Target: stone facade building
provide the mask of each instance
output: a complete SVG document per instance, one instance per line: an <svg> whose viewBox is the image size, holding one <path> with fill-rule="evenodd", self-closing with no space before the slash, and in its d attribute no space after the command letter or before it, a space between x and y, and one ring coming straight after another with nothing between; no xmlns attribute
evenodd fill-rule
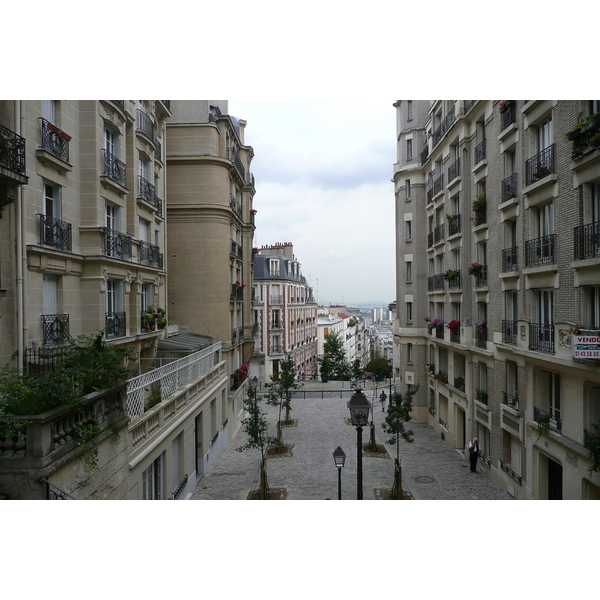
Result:
<svg viewBox="0 0 600 600"><path fill-rule="evenodd" d="M315 377L318 369L317 358L317 304L313 295L313 291L302 274L301 266L294 255L293 245L289 242L255 249L254 258L254 284L252 290L254 310L253 330L255 337L255 346L250 372L251 377L256 377L263 382L268 382L270 377L276 377L279 372L279 362L289 356L294 362L295 372L299 379Z"/></svg>
<svg viewBox="0 0 600 600"><path fill-rule="evenodd" d="M415 420L429 423L447 443L463 453L470 439L478 436L484 455L480 468L516 498L600 498L599 474L589 472L588 443L600 418L600 376L592 347L583 348L580 333L600 329L600 178L599 101L399 101L395 103L397 118L397 162L394 167L396 214L397 284L394 367L406 385L420 385L415 401Z"/></svg>

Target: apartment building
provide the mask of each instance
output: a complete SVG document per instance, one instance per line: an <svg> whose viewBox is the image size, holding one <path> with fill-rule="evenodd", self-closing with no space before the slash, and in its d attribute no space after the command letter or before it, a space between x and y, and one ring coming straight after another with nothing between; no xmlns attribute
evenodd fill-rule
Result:
<svg viewBox="0 0 600 600"><path fill-rule="evenodd" d="M170 101L0 101L0 357L5 365L17 351L12 363L28 372L47 365L50 352L59 353L66 338L101 331L112 344L134 347L138 370L122 389L91 394L82 415L66 407L27 418L27 439L3 439L0 449L0 494L10 498L141 499L186 498L239 427L244 383L231 375L251 357L251 329L244 336L243 323L250 323L250 299L232 292L234 280L251 281L250 242L253 230L253 178L248 170L252 149L243 146L243 123L221 113L216 102L179 103L167 166L167 120L174 119ZM98 463L91 469L73 432L83 424L98 427L94 447ZM167 254L167 179L174 182L170 249ZM167 257L174 263L173 287L167 291Z"/></svg>
<svg viewBox="0 0 600 600"><path fill-rule="evenodd" d="M312 290L301 270L301 265L295 257L292 243L282 243L263 247L254 250L254 279L252 293L254 317L253 322L253 330L255 337L255 347L250 369L250 376L265 382L271 377L278 377L280 361L289 356L293 360L296 375L300 378L309 378L317 376L317 305Z"/></svg>
<svg viewBox="0 0 600 600"><path fill-rule="evenodd" d="M429 423L442 439L463 453L471 438L478 437L484 453L481 469L517 499L600 498L599 473L590 473L589 440L600 417L600 378L593 340L599 327L600 253L598 245L600 196L599 101L402 101L395 102L397 121L397 160L394 170L396 212L397 292L394 331L394 364L406 385L421 385L415 400L415 420Z"/></svg>

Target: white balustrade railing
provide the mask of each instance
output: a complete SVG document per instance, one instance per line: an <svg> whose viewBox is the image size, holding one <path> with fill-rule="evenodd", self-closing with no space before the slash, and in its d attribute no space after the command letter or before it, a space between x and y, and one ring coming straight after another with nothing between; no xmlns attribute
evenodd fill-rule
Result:
<svg viewBox="0 0 600 600"><path fill-rule="evenodd" d="M126 408L128 417L133 420L141 416L144 412L147 387L159 383L162 401L180 389L196 380L216 366L222 359L222 342L218 342L204 349L172 362L147 373L130 379L127 383L127 393Z"/></svg>

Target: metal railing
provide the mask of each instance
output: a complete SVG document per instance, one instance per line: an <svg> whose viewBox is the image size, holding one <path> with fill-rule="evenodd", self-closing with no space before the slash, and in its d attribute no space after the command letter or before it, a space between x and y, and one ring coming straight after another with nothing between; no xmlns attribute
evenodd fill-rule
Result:
<svg viewBox="0 0 600 600"><path fill-rule="evenodd" d="M507 248L502 250L502 272L510 272L518 270L517 255L518 246L513 246L515 247Z"/></svg>
<svg viewBox="0 0 600 600"><path fill-rule="evenodd" d="M5 167L10 170L24 175L26 171L26 150L25 139L9 129L0 125L0 165Z"/></svg>
<svg viewBox="0 0 600 600"><path fill-rule="evenodd" d="M163 265L163 255L160 251L159 247L144 241L140 241L140 249L139 262L142 264L162 269Z"/></svg>
<svg viewBox="0 0 600 600"><path fill-rule="evenodd" d="M481 269L475 276L475 287L483 287L487 286L488 281L487 272L487 265L483 265Z"/></svg>
<svg viewBox="0 0 600 600"><path fill-rule="evenodd" d="M478 226L487 223L487 206L484 206L484 207L474 211L474 226Z"/></svg>
<svg viewBox="0 0 600 600"><path fill-rule="evenodd" d="M137 109L136 114L137 112L136 130L142 133L154 141L154 124L151 119L143 110Z"/></svg>
<svg viewBox="0 0 600 600"><path fill-rule="evenodd" d="M104 230L104 254L107 256L122 259L132 259L132 240L131 236L115 230L105 227Z"/></svg>
<svg viewBox="0 0 600 600"><path fill-rule="evenodd" d="M488 333L487 328L476 328L475 333L475 337L476 347L483 349L487 349L487 341Z"/></svg>
<svg viewBox="0 0 600 600"><path fill-rule="evenodd" d="M526 161L526 185L529 185L555 172L555 145L553 144Z"/></svg>
<svg viewBox="0 0 600 600"><path fill-rule="evenodd" d="M238 152L235 148L231 147L228 150L228 159L234 164L241 176L242 180L246 181L245 180L245 168L239 156Z"/></svg>
<svg viewBox="0 0 600 600"><path fill-rule="evenodd" d="M504 108L504 109L501 113L501 131L503 131L512 124L516 122L516 106L513 100L513 104Z"/></svg>
<svg viewBox="0 0 600 600"><path fill-rule="evenodd" d="M140 174L138 177L138 193L137 197L150 204L155 207L155 186L142 176Z"/></svg>
<svg viewBox="0 0 600 600"><path fill-rule="evenodd" d="M75 497L58 487L53 484L43 477L38 479L39 482L45 484L46 490L46 500L78 500Z"/></svg>
<svg viewBox="0 0 600 600"><path fill-rule="evenodd" d="M436 227L433 232L433 243L435 244L441 241L443 241L444 237L444 224L441 224Z"/></svg>
<svg viewBox="0 0 600 600"><path fill-rule="evenodd" d="M476 388L476 400L483 404L487 405L488 403L488 393L487 389L482 389Z"/></svg>
<svg viewBox="0 0 600 600"><path fill-rule="evenodd" d="M448 279L448 288L461 288L461 270L455 270L455 275L452 279Z"/></svg>
<svg viewBox="0 0 600 600"><path fill-rule="evenodd" d="M596 257L600 256L600 221L588 224L582 225L574 228L574 259L579 260Z"/></svg>
<svg viewBox="0 0 600 600"><path fill-rule="evenodd" d="M516 346L517 340L517 330L518 322L510 320L502 320L502 339L503 343L511 344Z"/></svg>
<svg viewBox="0 0 600 600"><path fill-rule="evenodd" d="M448 182L450 182L460 175L460 157L459 157L457 158L456 158L455 162L450 165L448 169Z"/></svg>
<svg viewBox="0 0 600 600"><path fill-rule="evenodd" d="M105 317L105 327L106 337L124 337L126 334L126 312L106 312Z"/></svg>
<svg viewBox="0 0 600 600"><path fill-rule="evenodd" d="M433 194L434 196L443 190L444 184L444 179L443 174L442 172L433 182Z"/></svg>
<svg viewBox="0 0 600 600"><path fill-rule="evenodd" d="M482 161L486 158L486 140L482 140L480 143L475 146L474 152L475 156L474 163L475 165Z"/></svg>
<svg viewBox="0 0 600 600"><path fill-rule="evenodd" d="M435 337L438 339L444 339L444 323L442 322L435 325Z"/></svg>
<svg viewBox="0 0 600 600"><path fill-rule="evenodd" d="M522 477L519 475L505 463L501 460L499 460L501 469L514 479L519 485L522 485Z"/></svg>
<svg viewBox="0 0 600 600"><path fill-rule="evenodd" d="M555 346L554 323L529 323L529 350L536 350L550 353L554 353Z"/></svg>
<svg viewBox="0 0 600 600"><path fill-rule="evenodd" d="M46 315L42 315L43 334L44 344L60 344L66 342L69 337L69 314L50 314Z"/></svg>
<svg viewBox="0 0 600 600"><path fill-rule="evenodd" d="M546 411L534 406L534 420L539 423L546 423L549 429L558 433L561 433L562 429L562 420L560 417L560 411L556 410L556 409L551 412Z"/></svg>
<svg viewBox="0 0 600 600"><path fill-rule="evenodd" d="M515 173L504 179L501 183L501 198L502 202L508 201L512 198L517 196L517 181L518 175Z"/></svg>
<svg viewBox="0 0 600 600"><path fill-rule="evenodd" d="M510 394L506 391L502 391L503 397L502 403L514 409L515 410L519 410L518 393Z"/></svg>
<svg viewBox="0 0 600 600"><path fill-rule="evenodd" d="M103 165L102 170L102 174L122 186L126 188L126 164L111 153L104 149L102 149L102 159Z"/></svg>
<svg viewBox="0 0 600 600"><path fill-rule="evenodd" d="M50 246L59 250L72 251L72 224L40 214L40 244Z"/></svg>
<svg viewBox="0 0 600 600"><path fill-rule="evenodd" d="M538 266L548 264L553 264L555 260L555 234L545 236L531 240L527 240L525 243L525 267Z"/></svg>
<svg viewBox="0 0 600 600"><path fill-rule="evenodd" d="M63 161L68 163L69 159L69 142L71 138L56 126L40 116L41 123L42 145L42 149Z"/></svg>
<svg viewBox="0 0 600 600"><path fill-rule="evenodd" d="M456 214L453 219L448 221L448 235L451 236L461 232L461 218L460 214Z"/></svg>

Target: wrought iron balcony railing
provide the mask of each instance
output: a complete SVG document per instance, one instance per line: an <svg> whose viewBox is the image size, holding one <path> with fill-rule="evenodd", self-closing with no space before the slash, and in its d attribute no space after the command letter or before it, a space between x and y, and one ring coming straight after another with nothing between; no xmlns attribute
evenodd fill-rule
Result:
<svg viewBox="0 0 600 600"><path fill-rule="evenodd" d="M107 256L122 259L132 259L132 240L131 236L109 228L104 228L104 254Z"/></svg>
<svg viewBox="0 0 600 600"><path fill-rule="evenodd" d="M154 204L156 215L156 216L161 217L163 217L163 202L161 198L159 198L155 193L154 198Z"/></svg>
<svg viewBox="0 0 600 600"><path fill-rule="evenodd" d="M517 321L503 320L502 323L502 339L503 343L511 344L516 346L517 340Z"/></svg>
<svg viewBox="0 0 600 600"><path fill-rule="evenodd" d="M427 145L421 153L421 164L424 164L427 160L429 155L429 151Z"/></svg>
<svg viewBox="0 0 600 600"><path fill-rule="evenodd" d="M159 247L144 241L140 241L140 249L139 262L142 264L162 269L163 265L163 255L160 251Z"/></svg>
<svg viewBox="0 0 600 600"><path fill-rule="evenodd" d="M518 246L513 246L515 247L507 248L502 250L502 272L512 272L518 270L517 255Z"/></svg>
<svg viewBox="0 0 600 600"><path fill-rule="evenodd" d="M142 176L140 175L138 178L138 193L137 197L148 203L153 206L155 206L155 186Z"/></svg>
<svg viewBox="0 0 600 600"><path fill-rule="evenodd" d="M476 327L475 335L475 339L476 347L483 349L487 349L487 340L488 334L487 327L483 328Z"/></svg>
<svg viewBox="0 0 600 600"><path fill-rule="evenodd" d="M503 180L501 184L501 196L502 202L506 202L512 198L517 196L517 172L508 177Z"/></svg>
<svg viewBox="0 0 600 600"><path fill-rule="evenodd" d="M457 158L456 158L455 162L450 165L448 169L448 182L450 182L460 175L460 157L459 157Z"/></svg>
<svg viewBox="0 0 600 600"><path fill-rule="evenodd" d="M51 314L47 315L42 315L43 334L44 345L53 344L60 344L66 342L69 337L69 314Z"/></svg>
<svg viewBox="0 0 600 600"><path fill-rule="evenodd" d="M442 322L435 325L435 337L438 339L444 339L444 323Z"/></svg>
<svg viewBox="0 0 600 600"><path fill-rule="evenodd" d="M600 221L588 224L582 225L574 228L574 256L575 260L581 260L600 256Z"/></svg>
<svg viewBox="0 0 600 600"><path fill-rule="evenodd" d="M40 214L40 244L53 247L59 250L68 251L72 251L72 224Z"/></svg>
<svg viewBox="0 0 600 600"><path fill-rule="evenodd" d="M526 185L530 185L543 178L551 174L555 173L555 145L553 144L526 161Z"/></svg>
<svg viewBox="0 0 600 600"><path fill-rule="evenodd" d="M26 167L25 139L9 129L0 125L0 165L14 172L25 175Z"/></svg>
<svg viewBox="0 0 600 600"><path fill-rule="evenodd" d="M555 260L555 234L545 236L531 240L527 240L525 243L525 266L527 267L538 266L548 264L553 264Z"/></svg>
<svg viewBox="0 0 600 600"><path fill-rule="evenodd" d="M529 350L536 350L550 353L554 353L555 349L555 344L554 323L529 323Z"/></svg>
<svg viewBox="0 0 600 600"><path fill-rule="evenodd" d="M474 211L473 213L474 217L473 218L474 226L478 226L487 223L487 206Z"/></svg>
<svg viewBox="0 0 600 600"><path fill-rule="evenodd" d="M105 325L106 337L124 337L126 334L126 312L106 312L105 317Z"/></svg>
<svg viewBox="0 0 600 600"><path fill-rule="evenodd" d="M560 417L560 411L555 410L550 412L546 411L534 406L534 420L539 423L546 423L549 429L558 433L561 433L562 429L562 420Z"/></svg>
<svg viewBox="0 0 600 600"><path fill-rule="evenodd" d="M448 235L451 236L461 232L461 218L460 214L456 214L458 215L454 215L452 219L448 221Z"/></svg>
<svg viewBox="0 0 600 600"><path fill-rule="evenodd" d="M245 169L243 164L236 149L231 146L228 150L228 159L234 164L241 176L245 182Z"/></svg>
<svg viewBox="0 0 600 600"><path fill-rule="evenodd" d="M488 393L487 389L482 389L476 388L476 399L480 402L486 405L488 404Z"/></svg>
<svg viewBox="0 0 600 600"><path fill-rule="evenodd" d="M103 166L102 174L122 186L126 188L126 164L111 153L102 148Z"/></svg>
<svg viewBox="0 0 600 600"><path fill-rule="evenodd" d="M41 125L42 143L42 149L63 161L68 163L69 159L69 142L72 138L56 126L40 116Z"/></svg>
<svg viewBox="0 0 600 600"><path fill-rule="evenodd" d="M487 271L487 265L483 265L481 269L475 276L475 287L483 287L487 286L488 282Z"/></svg>
<svg viewBox="0 0 600 600"><path fill-rule="evenodd" d="M450 342L460 344L461 341L460 328L459 326L458 328L450 330ZM464 380L461 387L457 385L456 384L456 378L455 381L455 386L464 391Z"/></svg>
<svg viewBox="0 0 600 600"><path fill-rule="evenodd" d="M457 288L461 288L462 283L461 282L461 270L454 270L455 274L453 278L449 279L447 279L448 283L448 288L456 289Z"/></svg>
<svg viewBox="0 0 600 600"><path fill-rule="evenodd" d="M144 134L153 141L155 137L154 134L154 124L151 119L143 110L137 109L137 116L136 129Z"/></svg>
<svg viewBox="0 0 600 600"><path fill-rule="evenodd" d="M475 146L475 150L474 152L475 156L474 163L475 165L482 161L486 158L486 140L484 140Z"/></svg>
<svg viewBox="0 0 600 600"><path fill-rule="evenodd" d="M440 290L444 290L444 274L436 274L428 277L428 291Z"/></svg>
<svg viewBox="0 0 600 600"><path fill-rule="evenodd" d="M504 108L503 112L501 112L501 130L503 131L512 124L516 122L516 106L513 100L513 104Z"/></svg>
<svg viewBox="0 0 600 600"><path fill-rule="evenodd" d="M434 229L433 234L433 243L435 244L441 241L443 241L444 237L444 224L441 224Z"/></svg>
<svg viewBox="0 0 600 600"><path fill-rule="evenodd" d="M584 152L590 148L591 144L591 139L595 137L600 131L600 122L594 121L596 122L589 123L585 126L581 128L581 130L569 137L572 142L572 159L579 158ZM599 147L596 142L594 147Z"/></svg>
<svg viewBox="0 0 600 600"><path fill-rule="evenodd" d="M515 410L519 410L518 393L514 391L514 394L510 394L503 390L503 404L507 405Z"/></svg>
<svg viewBox="0 0 600 600"><path fill-rule="evenodd" d="M231 287L230 300L239 301L243 300L243 287L240 285L232 284Z"/></svg>
<svg viewBox="0 0 600 600"><path fill-rule="evenodd" d="M433 185L433 192L434 196L443 190L444 182L443 173L442 173L434 180Z"/></svg>

